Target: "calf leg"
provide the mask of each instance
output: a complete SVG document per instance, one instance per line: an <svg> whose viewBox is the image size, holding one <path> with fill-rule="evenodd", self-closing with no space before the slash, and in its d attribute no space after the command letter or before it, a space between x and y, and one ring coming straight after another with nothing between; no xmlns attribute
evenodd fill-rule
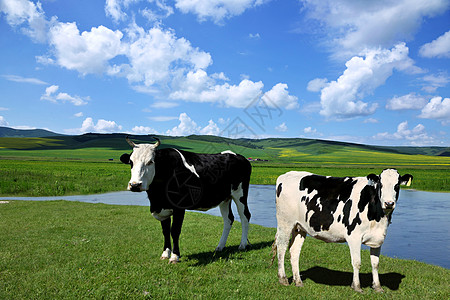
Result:
<svg viewBox="0 0 450 300"><path fill-rule="evenodd" d="M363 292L360 286L359 273L360 268L361 264L361 244L360 240L347 240L350 250L351 258L353 269L353 279L351 287L356 291L361 293Z"/></svg>
<svg viewBox="0 0 450 300"><path fill-rule="evenodd" d="M370 254L372 269L373 283L372 288L377 292L383 292L379 279L378 268L379 262L379 258L381 247L375 248L370 247Z"/></svg>
<svg viewBox="0 0 450 300"><path fill-rule="evenodd" d="M306 233L302 231L301 231L297 228L295 228L292 233L292 240L290 248L291 266L292 266L293 278L295 285L300 287L304 285L303 284L300 276L299 267L299 258L302 246L304 241L306 237Z"/></svg>
<svg viewBox="0 0 450 300"><path fill-rule="evenodd" d="M174 210L173 217L173 221L171 230L171 234L173 241L173 251L170 258L169 263L177 263L179 260L180 255L179 244L179 237L181 233L182 224L184 219L185 211L186 210Z"/></svg>
<svg viewBox="0 0 450 300"><path fill-rule="evenodd" d="M164 245L163 252L161 256L161 259L166 259L170 258L172 246L171 248L171 240L170 236L171 226L171 219L170 217L161 222L161 223L164 239Z"/></svg>
<svg viewBox="0 0 450 300"><path fill-rule="evenodd" d="M231 208L231 199L224 201L219 205L220 210L223 220L223 231L218 246L216 247L216 251L222 251L225 246L232 225L234 221L234 217Z"/></svg>

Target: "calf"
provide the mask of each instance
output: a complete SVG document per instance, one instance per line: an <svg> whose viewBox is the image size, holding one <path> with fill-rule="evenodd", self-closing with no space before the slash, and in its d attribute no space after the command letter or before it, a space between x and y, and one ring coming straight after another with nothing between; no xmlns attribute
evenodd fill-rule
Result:
<svg viewBox="0 0 450 300"><path fill-rule="evenodd" d="M231 199L236 203L242 226L242 235L239 249L246 249L249 222L251 215L248 208L247 199L251 170L251 166L245 157L228 151L217 154L199 154L171 148L157 149L160 144L159 140L154 144L136 144L127 138L127 142L132 146L133 150L132 154L123 154L120 159L123 163L131 165L131 178L128 184L128 190L135 192L146 191L150 202L150 210L153 216L161 222L164 239L164 246L161 259L169 259L170 264L178 262L180 257L179 238L186 209L199 210L205 211L219 205L224 224L222 235L216 250L221 251L225 246L234 218L231 208ZM172 249L170 236L174 242ZM173 216L173 221L171 224L171 216Z"/></svg>
<svg viewBox="0 0 450 300"><path fill-rule="evenodd" d="M410 184L413 176L408 174L402 176L394 169L386 169L378 176L372 173L366 177L347 177L343 178L319 176L306 172L291 171L278 177L276 185L276 204L277 232L275 238L274 248L277 252L278 260L278 276L281 284L288 285L284 264L285 253L289 245L293 278L296 286L303 286L299 271L299 259L301 248L307 234L315 238L328 242L347 242L350 252L353 269L353 281L351 286L355 291L362 292L359 277L361 244L369 245L372 268L373 288L378 292L382 292L378 274L379 257L381 246L384 241L389 223L399 195L400 184Z"/></svg>

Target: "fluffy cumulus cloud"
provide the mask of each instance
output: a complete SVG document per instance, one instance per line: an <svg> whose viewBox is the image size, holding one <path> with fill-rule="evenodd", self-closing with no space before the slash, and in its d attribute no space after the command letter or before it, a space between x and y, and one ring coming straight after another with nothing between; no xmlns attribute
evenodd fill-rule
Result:
<svg viewBox="0 0 450 300"><path fill-rule="evenodd" d="M20 29L25 34L32 38L34 41L41 42L45 42L47 38L48 22L47 21L40 2L34 3L27 0L2 0L0 3L0 12L2 12L6 15L6 19L9 25Z"/></svg>
<svg viewBox="0 0 450 300"><path fill-rule="evenodd" d="M100 74L106 71L108 65L108 61L113 58L122 53L121 40L123 35L119 30L113 31L103 26L94 27L89 31L80 32L75 23L61 23L59 22L50 28L49 37L49 41L53 49L56 60L59 65L70 70L75 70L83 74L95 73Z"/></svg>
<svg viewBox="0 0 450 300"><path fill-rule="evenodd" d="M431 42L424 45L420 48L419 53L421 56L430 58L435 57L441 57L450 58L450 31L447 31L446 33Z"/></svg>
<svg viewBox="0 0 450 300"><path fill-rule="evenodd" d="M282 123L275 127L275 130L279 132L284 132L288 131L288 128L286 124L285 123L284 121L283 123Z"/></svg>
<svg viewBox="0 0 450 300"><path fill-rule="evenodd" d="M209 19L218 24L222 24L224 20L241 14L246 10L253 7L260 5L267 1L261 0L243 0L239 1L233 0L210 0L206 1L198 0L175 0L175 5L181 12L186 13L192 13L196 15L200 21L204 21Z"/></svg>
<svg viewBox="0 0 450 300"><path fill-rule="evenodd" d="M267 103L270 105L274 105L281 108L281 107L287 109L294 109L298 107L298 98L295 96L290 95L288 91L288 85L283 83L278 83L270 90L264 94L263 98L269 100Z"/></svg>
<svg viewBox="0 0 450 300"><path fill-rule="evenodd" d="M353 55L368 47L390 47L399 40L407 40L411 39L425 17L430 17L441 14L447 10L450 3L446 0L396 0L374 1L325 0L321 1L309 0L300 0L306 10L307 16L311 19L316 20L321 24L327 27L330 34L328 38L340 54Z"/></svg>
<svg viewBox="0 0 450 300"><path fill-rule="evenodd" d="M154 129L149 127L143 126L134 126L132 129L132 133L135 134L147 135L150 134L158 134L158 132Z"/></svg>
<svg viewBox="0 0 450 300"><path fill-rule="evenodd" d="M415 93L412 93L398 97L396 96L388 100L386 105L386 109L391 110L399 110L418 109L422 109L425 105L427 102L426 98L420 95L416 95Z"/></svg>
<svg viewBox="0 0 450 300"><path fill-rule="evenodd" d="M427 134L426 130L424 125L420 124L416 125L413 129L409 129L408 121L404 121L397 126L397 131L394 133L383 132L385 133L379 133L372 138L383 141L390 140L394 140L398 144L407 142L406 143L410 145L418 146L434 144L435 143L435 139Z"/></svg>
<svg viewBox="0 0 450 300"><path fill-rule="evenodd" d="M167 135L176 136L182 136L194 134L211 135L219 135L219 128L211 119L205 127L200 126L185 113L181 113L179 116L179 124L166 132Z"/></svg>
<svg viewBox="0 0 450 300"><path fill-rule="evenodd" d="M379 49L366 50L362 56L355 56L345 63L346 69L340 77L335 81L329 82L321 91L321 114L329 118L344 119L373 114L378 106L375 102L371 104L360 100L374 92L376 88L384 84L387 79L392 75L394 69L411 72L418 71L413 62L408 56L408 49L404 43L400 43L390 50L386 49Z"/></svg>
<svg viewBox="0 0 450 300"><path fill-rule="evenodd" d="M105 119L99 119L96 124L90 116L83 121L81 128L74 129L70 129L66 130L67 133L74 134L81 134L91 132L106 133L110 133L119 132L122 130L122 126L117 124L113 121L103 120Z"/></svg>
<svg viewBox="0 0 450 300"><path fill-rule="evenodd" d="M319 92L322 88L326 87L328 83L328 79L326 78L317 78L308 82L307 89L308 91L315 92Z"/></svg>
<svg viewBox="0 0 450 300"><path fill-rule="evenodd" d="M441 120L445 124L450 124L450 98L433 97L425 106L422 110L419 116L421 118Z"/></svg>
<svg viewBox="0 0 450 300"><path fill-rule="evenodd" d="M66 93L62 92L57 93L58 89L59 91L59 86L55 85L53 85L46 88L45 93L41 96L41 100L47 100L55 103L62 102L69 102L76 106L86 105L88 102L85 100L89 100L89 97L82 98L78 96L72 96Z"/></svg>

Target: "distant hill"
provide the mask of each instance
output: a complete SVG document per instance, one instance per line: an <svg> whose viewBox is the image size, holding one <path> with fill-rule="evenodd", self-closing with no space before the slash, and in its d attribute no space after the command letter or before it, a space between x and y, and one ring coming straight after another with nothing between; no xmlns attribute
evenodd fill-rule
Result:
<svg viewBox="0 0 450 300"><path fill-rule="evenodd" d="M234 139L216 136L191 135L182 137L164 136L156 136L162 140L161 148L173 147L190 151L199 152L214 153L229 149L233 150L239 153L246 152L246 156L277 156L284 151L288 156L301 153L313 156L352 150L366 152L381 152L398 154L440 156L450 156L450 147L408 147L376 146L316 139L292 138L282 138L248 139L244 138ZM0 147L9 149L26 150L101 148L128 150L129 146L125 141L127 134L123 133L102 134L98 133L89 133L81 135L64 135L41 129L27 130L14 129L0 126ZM137 143L149 142L153 143L154 139L149 135L129 135Z"/></svg>
<svg viewBox="0 0 450 300"><path fill-rule="evenodd" d="M35 137L41 138L42 137L47 137L62 136L62 134L55 133L47 130L41 129L30 129L26 130L20 129L15 129L7 127L0 127L0 137Z"/></svg>

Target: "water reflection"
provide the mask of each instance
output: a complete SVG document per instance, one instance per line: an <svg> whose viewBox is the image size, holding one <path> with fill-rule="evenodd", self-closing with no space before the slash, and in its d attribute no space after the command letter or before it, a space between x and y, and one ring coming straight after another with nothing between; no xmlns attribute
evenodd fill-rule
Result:
<svg viewBox="0 0 450 300"><path fill-rule="evenodd" d="M407 259L413 259L424 262L450 268L450 220L449 216L450 208L450 193L435 193L407 190L401 190L400 197L390 225L386 239L382 248L382 255ZM119 205L129 205L148 206L149 204L146 193L133 193L124 191L94 195L72 196L42 197L4 197L0 200L30 200L39 201L58 200L77 201L93 203L101 203ZM274 186L262 185L251 185L249 193L249 207L252 215L251 223L269 227L276 227L275 204L275 191ZM211 215L220 216L218 207L205 212ZM239 222L239 217L234 205L232 205L235 217Z"/></svg>

